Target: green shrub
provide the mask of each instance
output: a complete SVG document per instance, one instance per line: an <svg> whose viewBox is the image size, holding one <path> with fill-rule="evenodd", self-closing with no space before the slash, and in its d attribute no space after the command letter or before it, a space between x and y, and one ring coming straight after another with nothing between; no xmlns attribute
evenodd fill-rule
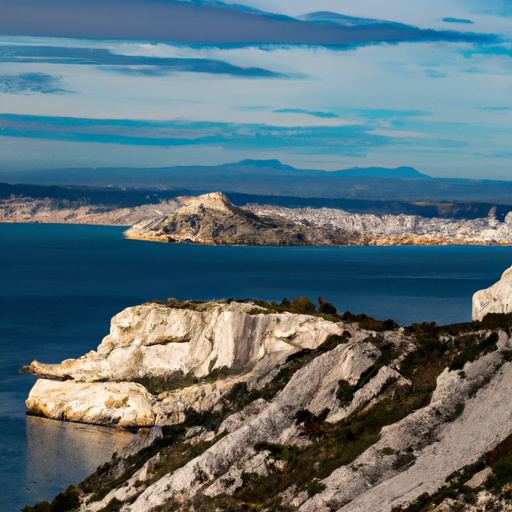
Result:
<svg viewBox="0 0 512 512"><path fill-rule="evenodd" d="M491 352L497 350L498 334L493 331L485 340L481 341L474 337L469 337L469 341L462 343L462 352L456 356L453 359L449 366L450 371L458 370L462 370L466 363L473 362L481 356Z"/></svg>
<svg viewBox="0 0 512 512"><path fill-rule="evenodd" d="M318 311L320 313L330 315L337 315L337 308L327 301L322 297L318 297L319 306Z"/></svg>
<svg viewBox="0 0 512 512"><path fill-rule="evenodd" d="M340 380L339 382L338 389L336 395L337 399L339 400L341 404L347 404L351 402L353 398L354 394L357 389L355 385L351 385L350 383L345 380Z"/></svg>
<svg viewBox="0 0 512 512"><path fill-rule="evenodd" d="M98 512L118 512L122 509L123 503L119 500L117 498L113 498L105 507L101 508Z"/></svg>
<svg viewBox="0 0 512 512"><path fill-rule="evenodd" d="M42 501L32 506L29 505L25 505L21 510L21 512L51 512L51 507L50 503L46 501Z"/></svg>
<svg viewBox="0 0 512 512"><path fill-rule="evenodd" d="M317 312L315 306L307 297L299 297L292 301L291 306L291 311L295 313L302 314L309 314Z"/></svg>
<svg viewBox="0 0 512 512"><path fill-rule="evenodd" d="M23 507L22 512L73 512L79 509L81 504L80 501L79 496L74 486L69 486L66 490L58 494L51 503L51 504L46 501L43 501L32 506L27 505Z"/></svg>
<svg viewBox="0 0 512 512"><path fill-rule="evenodd" d="M392 465L393 469L398 470L403 470L413 462L417 459L416 458L412 453L407 452L398 456L394 463Z"/></svg>

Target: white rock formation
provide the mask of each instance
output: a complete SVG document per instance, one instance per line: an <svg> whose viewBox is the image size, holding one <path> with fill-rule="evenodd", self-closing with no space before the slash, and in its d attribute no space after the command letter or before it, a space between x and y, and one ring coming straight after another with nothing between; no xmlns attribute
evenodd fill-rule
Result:
<svg viewBox="0 0 512 512"><path fill-rule="evenodd" d="M146 389L138 384L125 382L93 383L78 383L70 381L61 382L43 379L38 379L32 389L26 402L30 414L69 421L106 425L129 427L135 426L144 427L154 424L154 415L150 405L150 396Z"/></svg>
<svg viewBox="0 0 512 512"><path fill-rule="evenodd" d="M503 222L496 220L492 211L487 218L481 218L468 221L464 220L437 218L427 218L414 215L382 215L350 213L340 209L324 208L290 208L275 206L246 205L244 209L261 216L278 217L301 224L338 228L361 234L366 236L370 244L390 244L408 241L402 237L422 237L416 242L426 244L430 241L438 243L442 242L458 244L482 244L495 243L507 245L512 243L512 212L508 213ZM403 240L392 240L399 237ZM410 243L415 242L411 238Z"/></svg>
<svg viewBox="0 0 512 512"><path fill-rule="evenodd" d="M151 303L126 309L112 319L110 334L104 338L98 349L79 358L66 360L58 365L46 365L35 361L23 371L42 377L31 392L27 406L32 413L58 419L106 424L138 425L167 424L173 424L183 421L183 412L192 406L197 410L211 409L237 381L237 377L221 380L216 383L191 385L192 377L198 379L217 369L230 369L242 375L249 385L265 377L290 355L299 350L316 348L331 334L342 334L344 323L333 323L317 317L287 313L271 314L251 303L226 302L212 302L201 304L176 303L177 307L156 303ZM134 382L143 382L152 391L151 384L183 388L161 394L158 401L146 393L139 392L137 399L128 406L110 407L109 393L113 392L112 382L117 382L121 393L140 389ZM121 395L112 396L115 404L120 403Z"/></svg>
<svg viewBox="0 0 512 512"><path fill-rule="evenodd" d="M512 267L509 267L502 275L500 280L489 288L477 292L473 295L472 310L472 314L473 320L482 320L485 315L489 313L508 313L512 312Z"/></svg>
<svg viewBox="0 0 512 512"><path fill-rule="evenodd" d="M167 377L174 373L204 377L213 370L222 368L247 369L262 361L267 361L274 366L277 361L300 349L313 349L320 345L329 334L342 334L344 324L338 324L307 315L297 315L289 313L271 314L251 303L232 302L228 304L221 302L210 302L191 307L174 307L156 303L151 303L126 309L112 318L110 334L104 338L96 351L92 351L76 360L68 359L57 365L47 365L33 361L28 371L36 376L74 380L78 382L91 382L103 380L118 381L131 381L143 378Z"/></svg>
<svg viewBox="0 0 512 512"><path fill-rule="evenodd" d="M36 199L21 197L13 197L0 201L0 223L42 223L75 224L106 225L130 226L136 223L159 216L172 214L180 205L175 201L163 201L157 204L146 204L134 207L118 208L111 208L101 205L93 205L64 208L57 206L52 199Z"/></svg>

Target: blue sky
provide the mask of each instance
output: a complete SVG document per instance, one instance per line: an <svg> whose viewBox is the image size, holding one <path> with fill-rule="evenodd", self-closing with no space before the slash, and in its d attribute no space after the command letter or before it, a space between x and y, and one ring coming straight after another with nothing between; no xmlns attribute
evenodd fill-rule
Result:
<svg viewBox="0 0 512 512"><path fill-rule="evenodd" d="M250 158L276 158L295 167L333 170L356 166L410 166L433 176L496 179L511 179L512 147L512 1L449 0L424 2L417 0L241 0L237 2L146 0L3 0L0 28L0 170L44 169L64 167L214 165Z"/></svg>

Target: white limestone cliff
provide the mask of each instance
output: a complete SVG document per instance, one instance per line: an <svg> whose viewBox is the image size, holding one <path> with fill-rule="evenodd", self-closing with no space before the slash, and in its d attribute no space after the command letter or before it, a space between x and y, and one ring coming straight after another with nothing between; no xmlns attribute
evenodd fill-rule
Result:
<svg viewBox="0 0 512 512"><path fill-rule="evenodd" d="M481 489L487 478L492 478L493 460L512 454L512 405L509 399L512 377L510 324L503 319L501 328L483 329L481 324L463 324L441 327L426 323L405 328L363 317L360 323L345 321L350 315L306 315L280 311L278 306L235 301L181 302L171 299L165 303L150 303L124 310L112 319L111 330L96 351L58 365L32 364L27 370L40 376L27 401L29 413L67 421L75 421L125 427L141 427L147 437L137 441L75 489L81 512L97 512L114 509L123 512L211 511L257 509L309 512L391 512L405 509L420 496L435 493L450 482L451 475L479 462L463 475L483 500L492 495ZM255 501L248 500L244 492L256 490ZM168 389L151 393L149 388L162 385Z"/></svg>
<svg viewBox="0 0 512 512"><path fill-rule="evenodd" d="M250 384L265 378L278 364L297 351L316 348L331 334L342 334L344 325L308 315L285 313L273 314L250 303L237 302L181 303L173 301L168 303L150 303L125 309L112 319L110 334L105 337L97 349L77 359L68 359L57 365L48 365L34 361L23 371L41 377L30 393L27 405L31 413L57 419L105 424L117 423L128 426L154 425L156 417L161 425L177 423L184 410L191 407L201 410L213 406L240 378ZM198 379L216 371L232 370L231 377L212 384L201 384ZM131 397L128 405L111 408L109 402L122 403L122 395ZM145 389L135 382L143 383L152 392L160 395L160 400L152 399ZM115 394L112 389L113 382L122 389ZM172 390L163 393L160 387Z"/></svg>
<svg viewBox="0 0 512 512"><path fill-rule="evenodd" d="M508 313L512 312L512 266L502 274L500 280L489 288L478 291L473 295L472 308L472 316L473 320L482 320L485 315L489 313Z"/></svg>

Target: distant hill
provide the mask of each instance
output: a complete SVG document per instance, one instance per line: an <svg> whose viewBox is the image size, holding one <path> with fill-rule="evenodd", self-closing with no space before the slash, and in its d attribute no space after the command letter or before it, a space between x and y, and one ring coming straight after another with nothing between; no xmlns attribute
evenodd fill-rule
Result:
<svg viewBox="0 0 512 512"><path fill-rule="evenodd" d="M432 178L409 167L390 169L381 167L355 168L330 172L312 169L298 169L275 160L243 160L239 162L214 166L180 166L160 168L79 168L36 171L0 172L0 182L48 185L65 185L136 188L146 190L187 190L194 194L201 194L214 191L265 196L283 196L301 198L316 198L376 200L442 202L477 202L512 205L512 181L502 182L497 181Z"/></svg>
<svg viewBox="0 0 512 512"><path fill-rule="evenodd" d="M344 177L370 177L381 178L424 179L433 179L429 176L419 172L413 168L409 167L386 168L380 167L373 167L363 168L356 167L348 169L333 172L337 176Z"/></svg>
<svg viewBox="0 0 512 512"><path fill-rule="evenodd" d="M228 196L232 203L238 206L249 204L271 205L292 208L337 208L353 213L372 213L377 215L388 214L396 215L400 214L417 215L428 218L440 217L462 219L473 219L486 217L491 209L495 209L496 218L501 221L512 208L510 204L501 204L496 202L448 201L421 201L316 197L302 197L278 195L260 195L228 192ZM194 191L183 189L153 189L88 186L57 186L10 184L0 182L0 204L8 202L11 197L34 199L35 201L51 198L51 206L57 208L79 208L83 206L104 206L107 210L119 208L131 208L151 204L156 204L174 199L178 196L195 195Z"/></svg>
<svg viewBox="0 0 512 512"><path fill-rule="evenodd" d="M411 167L399 167L395 168L375 167L356 167L335 171L328 171L308 169L298 169L288 165L282 164L278 159L266 160L256 160L246 159L236 163L225 164L218 167L227 169L242 168L273 169L281 171L291 171L305 175L326 176L327 173L330 177L371 177L375 178L432 179L429 175L423 174Z"/></svg>

